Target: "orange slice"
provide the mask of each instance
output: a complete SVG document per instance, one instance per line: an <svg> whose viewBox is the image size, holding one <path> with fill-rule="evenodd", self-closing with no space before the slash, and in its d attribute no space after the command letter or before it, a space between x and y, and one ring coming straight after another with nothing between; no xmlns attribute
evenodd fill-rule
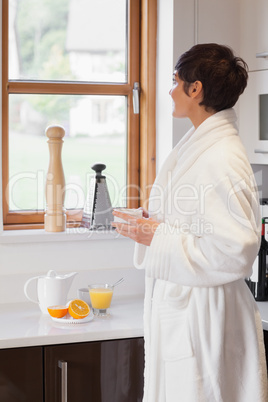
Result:
<svg viewBox="0 0 268 402"><path fill-rule="evenodd" d="M76 300L72 300L69 305L68 311L71 316L76 319L82 319L88 316L90 312L90 308L87 303L82 300L78 299L74 299Z"/></svg>
<svg viewBox="0 0 268 402"><path fill-rule="evenodd" d="M57 305L55 306L51 306L47 308L48 311L51 316L55 318L60 318L64 317L67 313L68 311L68 307L61 305Z"/></svg>

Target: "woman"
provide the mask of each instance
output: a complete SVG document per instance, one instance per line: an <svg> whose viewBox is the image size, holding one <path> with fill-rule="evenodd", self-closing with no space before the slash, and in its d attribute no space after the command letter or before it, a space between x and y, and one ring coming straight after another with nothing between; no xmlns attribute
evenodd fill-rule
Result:
<svg viewBox="0 0 268 402"><path fill-rule="evenodd" d="M129 224L115 223L117 231L137 242L134 259L136 267L145 269L146 279L144 322L145 346L145 377L144 402L267 402L267 377L262 334L262 324L256 304L244 280L251 275L252 265L260 247L260 223L259 202L252 170L237 132L235 112L232 108L246 87L248 74L246 65L242 59L235 57L229 48L215 44L201 44L193 47L181 56L175 67L173 88L169 91L173 101L173 117L189 117L193 126L177 145L168 157L156 179L150 195L149 214L140 219L136 219L120 212L114 214L127 220Z"/></svg>

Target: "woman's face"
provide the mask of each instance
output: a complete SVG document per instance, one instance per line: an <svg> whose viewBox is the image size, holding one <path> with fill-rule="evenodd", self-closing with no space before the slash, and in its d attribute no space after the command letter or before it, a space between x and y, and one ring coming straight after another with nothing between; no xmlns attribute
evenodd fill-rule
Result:
<svg viewBox="0 0 268 402"><path fill-rule="evenodd" d="M189 110L191 99L184 91L183 85L184 83L178 76L178 74L176 70L173 75L173 85L169 93L172 98L173 102L173 109L172 113L173 117L179 118L184 117L188 117L189 115Z"/></svg>

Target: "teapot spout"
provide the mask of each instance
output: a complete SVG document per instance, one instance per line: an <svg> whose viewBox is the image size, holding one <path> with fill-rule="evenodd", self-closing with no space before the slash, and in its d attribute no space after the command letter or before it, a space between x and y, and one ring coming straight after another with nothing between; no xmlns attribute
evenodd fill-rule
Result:
<svg viewBox="0 0 268 402"><path fill-rule="evenodd" d="M78 274L77 272L71 272L73 273L66 274L65 277L68 278L72 278Z"/></svg>
<svg viewBox="0 0 268 402"><path fill-rule="evenodd" d="M78 273L77 272L73 272L73 273L66 274L64 280L65 278L66 288L69 290L70 287L74 278Z"/></svg>

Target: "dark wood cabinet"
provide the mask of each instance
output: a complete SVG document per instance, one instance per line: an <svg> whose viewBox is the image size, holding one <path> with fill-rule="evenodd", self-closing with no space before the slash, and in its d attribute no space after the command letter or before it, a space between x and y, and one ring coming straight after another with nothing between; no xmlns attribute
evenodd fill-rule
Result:
<svg viewBox="0 0 268 402"><path fill-rule="evenodd" d="M45 387L45 402L56 402L61 401L62 386L67 391L68 402L75 402L89 400L93 402L135 402L142 401L143 389L144 351L143 339L139 338L129 339L59 345L45 347L44 357ZM59 366L59 362L65 363L67 371L65 378L62 378L62 370Z"/></svg>
<svg viewBox="0 0 268 402"><path fill-rule="evenodd" d="M0 351L0 402L43 402L43 347L28 347L26 348L2 349Z"/></svg>
<svg viewBox="0 0 268 402"><path fill-rule="evenodd" d="M268 367L268 331L264 331L264 337L265 349L266 355L267 369Z"/></svg>
<svg viewBox="0 0 268 402"><path fill-rule="evenodd" d="M142 401L143 392L144 346L143 338L125 339L66 344L40 347L29 347L9 349L0 349L0 402L62 402L62 395L66 390L68 402L88 401L93 402L137 402ZM67 369L63 376L63 369Z"/></svg>

